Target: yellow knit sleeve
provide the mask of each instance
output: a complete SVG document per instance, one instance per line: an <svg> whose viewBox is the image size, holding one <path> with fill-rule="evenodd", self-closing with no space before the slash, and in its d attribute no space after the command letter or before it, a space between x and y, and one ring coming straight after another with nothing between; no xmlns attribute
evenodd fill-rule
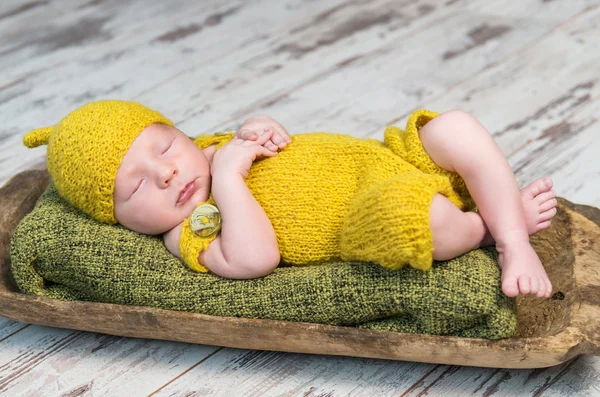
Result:
<svg viewBox="0 0 600 397"><path fill-rule="evenodd" d="M191 215L185 219L183 223L179 244L181 258L188 267L197 272L205 273L209 271L207 267L200 263L199 258L200 253L208 248L210 243L217 237L218 233L205 237L200 236L192 231L190 224ZM211 195L207 203L202 202L197 205L198 207L204 204L210 204L215 205L215 203Z"/></svg>
<svg viewBox="0 0 600 397"><path fill-rule="evenodd" d="M194 139L193 141L200 149L204 149L212 145L217 144L217 149L220 148L231 140L235 134L236 131L230 130L231 131L218 132L213 135L201 135Z"/></svg>

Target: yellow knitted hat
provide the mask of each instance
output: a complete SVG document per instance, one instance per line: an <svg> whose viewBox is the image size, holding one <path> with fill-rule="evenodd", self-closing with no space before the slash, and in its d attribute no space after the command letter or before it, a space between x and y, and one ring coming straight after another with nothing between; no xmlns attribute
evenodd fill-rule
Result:
<svg viewBox="0 0 600 397"><path fill-rule="evenodd" d="M47 164L49 172L60 194L73 205L99 221L112 224L117 222L114 213L113 191L116 174L122 160L133 141L145 127L155 123L173 125L173 123L157 112L137 103L115 100L104 100L87 104L73 111L65 117L55 126L33 130L24 136L24 145L31 148L47 143Z"/></svg>

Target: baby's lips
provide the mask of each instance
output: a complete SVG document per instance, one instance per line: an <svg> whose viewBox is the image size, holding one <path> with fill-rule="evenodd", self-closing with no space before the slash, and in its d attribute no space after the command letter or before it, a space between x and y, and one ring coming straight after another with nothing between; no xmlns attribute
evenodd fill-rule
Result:
<svg viewBox="0 0 600 397"><path fill-rule="evenodd" d="M182 191L180 193L178 197L177 204L182 204L184 203L193 195L195 186L195 180L186 185Z"/></svg>

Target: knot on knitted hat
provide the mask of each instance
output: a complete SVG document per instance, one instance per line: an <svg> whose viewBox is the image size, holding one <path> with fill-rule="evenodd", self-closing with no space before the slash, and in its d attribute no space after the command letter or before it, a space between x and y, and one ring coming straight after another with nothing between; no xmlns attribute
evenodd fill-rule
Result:
<svg viewBox="0 0 600 397"><path fill-rule="evenodd" d="M102 222L112 224L117 222L114 213L114 181L122 159L135 139L143 129L152 124L159 123L173 126L172 122L159 113L138 103L116 100L104 100L87 104L73 111L61 120L57 125L33 130L26 134L23 141L26 147L33 148L44 144L48 145L47 162L48 170L59 193L70 203L92 217Z"/></svg>

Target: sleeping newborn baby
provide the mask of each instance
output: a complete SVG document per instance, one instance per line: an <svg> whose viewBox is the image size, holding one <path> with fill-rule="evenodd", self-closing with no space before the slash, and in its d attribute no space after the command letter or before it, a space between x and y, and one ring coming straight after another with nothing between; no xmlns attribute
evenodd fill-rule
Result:
<svg viewBox="0 0 600 397"><path fill-rule="evenodd" d="M530 294L549 298L552 288L542 264L529 242L529 236L549 226L557 208L550 178L541 178L519 192L511 167L488 132L472 117L456 110L439 115L421 110L410 115L406 129L387 127L383 142L330 133L311 133L289 136L283 127L265 114L248 119L239 130L190 139L159 113L136 103L121 101L97 101L80 107L62 119L58 125L31 131L24 140L28 148L48 143L48 169L60 194L73 205L102 222L117 223L143 234L162 234L166 247L193 269L231 278L253 278L270 274L282 261L294 265L315 265L340 260L375 262L392 270L408 265L427 271L433 260L447 260L482 246L496 244L502 275L502 290L507 295Z"/></svg>

